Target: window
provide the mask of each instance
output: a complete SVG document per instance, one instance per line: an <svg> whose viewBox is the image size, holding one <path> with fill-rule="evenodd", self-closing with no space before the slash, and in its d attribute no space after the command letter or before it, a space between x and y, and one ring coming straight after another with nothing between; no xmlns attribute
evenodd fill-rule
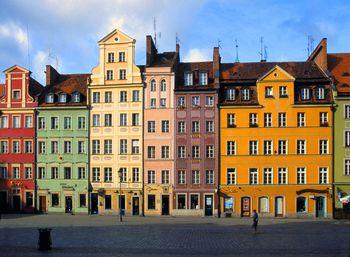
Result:
<svg viewBox="0 0 350 257"><path fill-rule="evenodd" d="M93 127L99 127L100 125L100 115L98 114L94 114L92 115L93 121Z"/></svg>
<svg viewBox="0 0 350 257"><path fill-rule="evenodd" d="M56 193L52 193L51 195L51 199L52 207L58 207L59 205L59 195Z"/></svg>
<svg viewBox="0 0 350 257"><path fill-rule="evenodd" d="M148 170L148 184L155 184L155 171L153 170Z"/></svg>
<svg viewBox="0 0 350 257"><path fill-rule="evenodd" d="M95 182L100 182L100 168L95 168L97 167L93 168L92 169L92 181Z"/></svg>
<svg viewBox="0 0 350 257"><path fill-rule="evenodd" d="M232 128L236 127L235 123L236 124L235 114L231 113L230 113L228 114L227 115L227 126L228 128Z"/></svg>
<svg viewBox="0 0 350 257"><path fill-rule="evenodd" d="M350 131L345 131L345 147L350 147Z"/></svg>
<svg viewBox="0 0 350 257"><path fill-rule="evenodd" d="M185 86L192 86L193 84L193 76L192 72L185 72L184 77L184 82Z"/></svg>
<svg viewBox="0 0 350 257"><path fill-rule="evenodd" d="M254 140L250 140L249 143L249 155L258 155L258 141Z"/></svg>
<svg viewBox="0 0 350 257"><path fill-rule="evenodd" d="M8 153L8 141L0 141L0 154Z"/></svg>
<svg viewBox="0 0 350 257"><path fill-rule="evenodd" d="M25 116L25 128L32 128L33 126L33 117L31 116Z"/></svg>
<svg viewBox="0 0 350 257"><path fill-rule="evenodd" d="M161 178L162 184L169 184L170 175L168 174L170 173L169 170L162 170L161 173Z"/></svg>
<svg viewBox="0 0 350 257"><path fill-rule="evenodd" d="M207 145L206 148L206 157L209 158L214 158L214 145Z"/></svg>
<svg viewBox="0 0 350 257"><path fill-rule="evenodd" d="M206 132L209 133L213 133L214 131L214 121L206 121Z"/></svg>
<svg viewBox="0 0 350 257"><path fill-rule="evenodd" d="M264 113L264 127L272 127L272 113Z"/></svg>
<svg viewBox="0 0 350 257"><path fill-rule="evenodd" d="M121 170L121 182L127 182L127 169L123 167L124 168L120 168Z"/></svg>
<svg viewBox="0 0 350 257"><path fill-rule="evenodd" d="M12 178L15 179L19 179L20 177L20 172L19 167L13 167L12 170Z"/></svg>
<svg viewBox="0 0 350 257"><path fill-rule="evenodd" d="M71 168L69 167L64 167L64 179L71 179L72 177Z"/></svg>
<svg viewBox="0 0 350 257"><path fill-rule="evenodd" d="M325 98L325 89L323 87L319 87L318 89L317 87L316 94L316 98L319 100L324 100Z"/></svg>
<svg viewBox="0 0 350 257"><path fill-rule="evenodd" d="M92 154L100 154L100 140L92 140Z"/></svg>
<svg viewBox="0 0 350 257"><path fill-rule="evenodd" d="M25 179L32 179L32 167L25 167Z"/></svg>
<svg viewBox="0 0 350 257"><path fill-rule="evenodd" d="M46 95L46 100L45 98L46 103L54 103L54 94L50 93L51 94Z"/></svg>
<svg viewBox="0 0 350 257"><path fill-rule="evenodd" d="M320 126L324 126L322 127L328 126L328 113L326 112L320 112Z"/></svg>
<svg viewBox="0 0 350 257"><path fill-rule="evenodd" d="M178 184L186 184L186 174L185 170L179 170L178 173Z"/></svg>
<svg viewBox="0 0 350 257"><path fill-rule="evenodd" d="M85 167L78 167L78 179L86 179L86 172Z"/></svg>
<svg viewBox="0 0 350 257"><path fill-rule="evenodd" d="M200 100L199 96L192 96L192 107L198 107L200 104Z"/></svg>
<svg viewBox="0 0 350 257"><path fill-rule="evenodd" d="M80 101L80 93L78 92L74 92L72 95L72 102L75 103L79 103Z"/></svg>
<svg viewBox="0 0 350 257"><path fill-rule="evenodd" d="M192 157L195 158L200 158L200 146L196 145L194 146L192 146Z"/></svg>
<svg viewBox="0 0 350 257"><path fill-rule="evenodd" d="M39 167L38 170L38 176L37 174L38 178L39 179L45 179L46 178L46 174L45 169L44 167Z"/></svg>
<svg viewBox="0 0 350 257"><path fill-rule="evenodd" d="M212 170L206 170L206 184L207 184L211 185L214 184L214 171Z"/></svg>
<svg viewBox="0 0 350 257"><path fill-rule="evenodd" d="M170 158L169 154L170 156L170 147L168 146L161 146L161 158L164 159L168 159Z"/></svg>
<svg viewBox="0 0 350 257"><path fill-rule="evenodd" d="M304 140L297 140L297 154L302 155L302 154L306 154L306 141Z"/></svg>
<svg viewBox="0 0 350 257"><path fill-rule="evenodd" d="M64 141L64 153L71 153L71 141Z"/></svg>
<svg viewBox="0 0 350 257"><path fill-rule="evenodd" d="M126 70L124 69L120 69L119 72L119 79L122 80L126 80Z"/></svg>
<svg viewBox="0 0 350 257"><path fill-rule="evenodd" d="M287 169L285 168L278 168L278 184L287 184Z"/></svg>
<svg viewBox="0 0 350 257"><path fill-rule="evenodd" d="M280 98L288 97L287 88L286 86L280 86L279 89L279 94Z"/></svg>
<svg viewBox="0 0 350 257"><path fill-rule="evenodd" d="M19 90L14 90L12 91L13 95L13 99L17 99L15 100L21 99L21 91Z"/></svg>
<svg viewBox="0 0 350 257"><path fill-rule="evenodd" d="M281 155L286 155L287 153L287 141L285 140L278 140L278 154Z"/></svg>
<svg viewBox="0 0 350 257"><path fill-rule="evenodd" d="M104 140L104 154L112 154L112 140L108 139L109 140Z"/></svg>
<svg viewBox="0 0 350 257"><path fill-rule="evenodd" d="M320 140L319 143L319 154L328 154L328 140Z"/></svg>
<svg viewBox="0 0 350 257"><path fill-rule="evenodd" d="M12 153L20 153L20 141L12 141Z"/></svg>
<svg viewBox="0 0 350 257"><path fill-rule="evenodd" d="M147 151L148 149L147 153L147 157L150 159L155 159L155 146L148 146Z"/></svg>
<svg viewBox="0 0 350 257"><path fill-rule="evenodd" d="M300 168L297 168L297 184L306 184L306 171L304 167Z"/></svg>
<svg viewBox="0 0 350 257"><path fill-rule="evenodd" d="M20 120L20 116L13 116L12 119L12 128L20 128L21 124Z"/></svg>
<svg viewBox="0 0 350 257"><path fill-rule="evenodd" d="M310 98L310 89L308 88L305 88L301 89L301 99L304 100L309 100Z"/></svg>
<svg viewBox="0 0 350 257"><path fill-rule="evenodd" d="M140 174L139 172L139 168L132 168L132 182L134 183L139 182L139 178Z"/></svg>
<svg viewBox="0 0 350 257"><path fill-rule="evenodd" d="M156 82L153 78L150 83L150 90L151 92L155 92L156 90Z"/></svg>
<svg viewBox="0 0 350 257"><path fill-rule="evenodd" d="M207 85L208 83L208 73L206 72L200 72L199 75L199 84L202 85Z"/></svg>
<svg viewBox="0 0 350 257"><path fill-rule="evenodd" d="M111 167L108 167L104 168L104 182L108 182L106 183L112 182L112 169Z"/></svg>
<svg viewBox="0 0 350 257"><path fill-rule="evenodd" d="M51 179L59 179L59 172L58 167L51 167Z"/></svg>
<svg viewBox="0 0 350 257"><path fill-rule="evenodd" d="M127 139L120 139L120 154L127 154Z"/></svg>
<svg viewBox="0 0 350 257"><path fill-rule="evenodd" d="M7 179L8 177L8 172L7 167L0 167L0 179Z"/></svg>
<svg viewBox="0 0 350 257"><path fill-rule="evenodd" d="M64 117L64 129L71 129L71 117Z"/></svg>
<svg viewBox="0 0 350 257"><path fill-rule="evenodd" d="M27 153L31 153L33 152L32 141L24 141L24 152Z"/></svg>
<svg viewBox="0 0 350 257"><path fill-rule="evenodd" d="M132 126L139 126L140 124L140 120L139 115L140 117L139 113L132 113Z"/></svg>
<svg viewBox="0 0 350 257"><path fill-rule="evenodd" d="M148 126L148 133L155 133L156 132L155 125L155 121L149 121L147 122Z"/></svg>
<svg viewBox="0 0 350 257"><path fill-rule="evenodd" d="M272 168L264 168L264 184L272 184L273 182L273 173Z"/></svg>
<svg viewBox="0 0 350 257"><path fill-rule="evenodd" d="M199 133L200 131L200 122L198 121L193 121L192 124L192 133Z"/></svg>
<svg viewBox="0 0 350 257"><path fill-rule="evenodd" d="M235 99L235 89L227 89L226 92L226 99L230 101L234 101Z"/></svg>
<svg viewBox="0 0 350 257"><path fill-rule="evenodd" d="M250 99L250 90L246 88L242 90L242 100L245 101L249 101Z"/></svg>
<svg viewBox="0 0 350 257"><path fill-rule="evenodd" d="M320 167L322 168L319 168L319 184L328 184L328 168L324 167Z"/></svg>
<svg viewBox="0 0 350 257"><path fill-rule="evenodd" d="M232 185L236 184L236 169L234 168L228 168L227 171L227 185Z"/></svg>
<svg viewBox="0 0 350 257"><path fill-rule="evenodd" d="M111 208L111 195L105 195L104 198L105 202L104 200L105 208L106 210L110 210Z"/></svg>
<svg viewBox="0 0 350 257"><path fill-rule="evenodd" d="M278 123L279 127L286 127L286 122L287 122L286 120L287 116L286 118L286 113L279 113L278 116Z"/></svg>
<svg viewBox="0 0 350 257"><path fill-rule="evenodd" d="M100 92L93 92L93 103L100 103Z"/></svg>
<svg viewBox="0 0 350 257"><path fill-rule="evenodd" d="M192 173L192 184L200 184L200 174L199 170L193 170Z"/></svg>
<svg viewBox="0 0 350 257"><path fill-rule="evenodd" d="M78 129L85 129L86 127L86 122L85 117L78 117Z"/></svg>
<svg viewBox="0 0 350 257"><path fill-rule="evenodd" d="M190 197L190 208L193 209L199 209L199 199L198 194L191 194Z"/></svg>
<svg viewBox="0 0 350 257"><path fill-rule="evenodd" d="M297 115L297 126L300 127L304 127L305 125L305 113L300 113L300 111Z"/></svg>
<svg viewBox="0 0 350 257"><path fill-rule="evenodd" d="M112 92L110 91L106 91L105 94L105 103L112 103Z"/></svg>
<svg viewBox="0 0 350 257"><path fill-rule="evenodd" d="M234 141L227 141L227 155L235 155L236 153L236 142Z"/></svg>
<svg viewBox="0 0 350 257"><path fill-rule="evenodd" d="M249 123L250 127L257 127L258 125L258 118L257 113L250 113L249 116Z"/></svg>
<svg viewBox="0 0 350 257"><path fill-rule="evenodd" d="M119 62L125 62L126 60L125 56L125 52L119 52Z"/></svg>
<svg viewBox="0 0 350 257"><path fill-rule="evenodd" d="M39 141L38 144L38 150L39 154L45 154L46 151L45 150L46 146L45 148L45 142L41 141Z"/></svg>
<svg viewBox="0 0 350 257"><path fill-rule="evenodd" d="M177 209L186 209L186 194L178 194L177 197Z"/></svg>
<svg viewBox="0 0 350 257"><path fill-rule="evenodd" d="M161 122L162 130L161 128L162 133L169 133L169 120L162 120Z"/></svg>
<svg viewBox="0 0 350 257"><path fill-rule="evenodd" d="M249 170L250 180L250 184L258 184L258 170L255 168L250 168Z"/></svg>
<svg viewBox="0 0 350 257"><path fill-rule="evenodd" d="M79 200L80 206L79 204L80 208L82 208L87 207L86 202L86 194L79 194Z"/></svg>
<svg viewBox="0 0 350 257"><path fill-rule="evenodd" d="M166 90L166 81L163 79L160 84L160 88L161 92L165 92Z"/></svg>
<svg viewBox="0 0 350 257"><path fill-rule="evenodd" d="M185 121L179 121L178 124L178 133L185 133L186 131Z"/></svg>
<svg viewBox="0 0 350 257"><path fill-rule="evenodd" d="M120 126L127 126L127 114L125 113L120 113Z"/></svg>
<svg viewBox="0 0 350 257"><path fill-rule="evenodd" d="M155 200L156 196L152 194L149 194L148 197L148 209L151 210L155 210L156 201Z"/></svg>
<svg viewBox="0 0 350 257"><path fill-rule="evenodd" d="M345 159L344 162L344 175L345 175L349 176L350 174L350 159Z"/></svg>
<svg viewBox="0 0 350 257"><path fill-rule="evenodd" d="M132 93L132 101L135 102L139 102L140 100L140 91L138 90L133 90Z"/></svg>
<svg viewBox="0 0 350 257"><path fill-rule="evenodd" d="M127 91L120 91L120 102L127 102Z"/></svg>
<svg viewBox="0 0 350 257"><path fill-rule="evenodd" d="M269 211L269 201L268 197L260 197L259 200L259 212L262 213L268 213Z"/></svg>
<svg viewBox="0 0 350 257"><path fill-rule="evenodd" d="M8 116L0 116L0 128L8 128Z"/></svg>
<svg viewBox="0 0 350 257"><path fill-rule="evenodd" d="M297 197L297 206L296 206L298 214L299 213L303 213L307 212L307 208L306 205L307 201L306 198L301 196L302 197Z"/></svg>
<svg viewBox="0 0 350 257"><path fill-rule="evenodd" d="M350 119L350 105L344 105L344 118L346 119Z"/></svg>
<svg viewBox="0 0 350 257"><path fill-rule="evenodd" d="M270 98L273 97L273 88L271 87L265 87L265 96L266 98Z"/></svg>
<svg viewBox="0 0 350 257"><path fill-rule="evenodd" d="M178 146L178 158L186 158L186 146Z"/></svg>
<svg viewBox="0 0 350 257"><path fill-rule="evenodd" d="M26 192L26 207L32 207L33 205L33 193L31 192Z"/></svg>
<svg viewBox="0 0 350 257"><path fill-rule="evenodd" d="M271 140L264 140L264 155L272 155L273 151L273 141Z"/></svg>
<svg viewBox="0 0 350 257"><path fill-rule="evenodd" d="M114 53L108 53L108 61L109 63L113 63L114 61Z"/></svg>
<svg viewBox="0 0 350 257"><path fill-rule="evenodd" d="M66 103L67 101L67 94L65 93L60 93L59 96L58 100L60 104L61 103Z"/></svg>
<svg viewBox="0 0 350 257"><path fill-rule="evenodd" d="M131 140L132 146L132 154L139 154L139 147L140 149L139 144L139 140L137 139L133 139Z"/></svg>
<svg viewBox="0 0 350 257"><path fill-rule="evenodd" d="M214 97L212 96L206 96L205 99L205 105L208 107L213 107L214 105Z"/></svg>
<svg viewBox="0 0 350 257"><path fill-rule="evenodd" d="M150 107L152 108L156 108L156 98L151 98L150 106L151 105Z"/></svg>
<svg viewBox="0 0 350 257"><path fill-rule="evenodd" d="M185 107L185 97L181 96L177 98L177 106L180 107Z"/></svg>
<svg viewBox="0 0 350 257"><path fill-rule="evenodd" d="M161 98L160 101L160 107L164 108L165 106L166 108L166 98Z"/></svg>
<svg viewBox="0 0 350 257"><path fill-rule="evenodd" d="M59 150L58 143L58 141L52 141L51 144L51 153L54 154L58 154Z"/></svg>
<svg viewBox="0 0 350 257"><path fill-rule="evenodd" d="M58 121L58 117L51 117L51 129L54 130L58 129L59 126Z"/></svg>

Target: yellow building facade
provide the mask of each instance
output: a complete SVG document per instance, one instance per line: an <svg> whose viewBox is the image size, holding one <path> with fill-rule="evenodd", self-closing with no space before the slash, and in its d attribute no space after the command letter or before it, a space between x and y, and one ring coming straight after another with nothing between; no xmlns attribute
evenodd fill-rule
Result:
<svg viewBox="0 0 350 257"><path fill-rule="evenodd" d="M297 217L302 216L331 217L332 213L332 111L331 104L332 100L329 82L314 63L252 63L250 64L233 64L222 71L222 85L224 98L220 105L220 200L221 210L224 215L243 216L250 216L255 208L261 216L282 217Z"/></svg>
<svg viewBox="0 0 350 257"><path fill-rule="evenodd" d="M90 208L92 213L117 213L120 207L126 215L142 215L143 167L143 131L142 127L143 115L143 86L140 69L135 63L135 40L122 32L116 29L99 41L99 64L92 70L91 81L89 88L90 118L90 175L92 191Z"/></svg>

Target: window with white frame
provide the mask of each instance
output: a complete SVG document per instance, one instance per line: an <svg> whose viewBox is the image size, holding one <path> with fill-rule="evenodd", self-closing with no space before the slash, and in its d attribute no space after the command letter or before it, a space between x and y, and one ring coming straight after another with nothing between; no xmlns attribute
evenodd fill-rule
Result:
<svg viewBox="0 0 350 257"><path fill-rule="evenodd" d="M113 80L113 70L107 70L106 80Z"/></svg>
<svg viewBox="0 0 350 257"><path fill-rule="evenodd" d="M100 92L93 92L93 101L91 102L96 103L100 103Z"/></svg>
<svg viewBox="0 0 350 257"><path fill-rule="evenodd" d="M0 128L8 128L8 116L0 116Z"/></svg>
<svg viewBox="0 0 350 257"><path fill-rule="evenodd" d="M206 170L206 184L210 185L214 184L214 171L212 170Z"/></svg>
<svg viewBox="0 0 350 257"><path fill-rule="evenodd" d="M45 167L38 167L38 175L37 173L38 179L45 179L46 178L46 174Z"/></svg>
<svg viewBox="0 0 350 257"><path fill-rule="evenodd" d="M319 140L319 154L328 154L328 140Z"/></svg>
<svg viewBox="0 0 350 257"><path fill-rule="evenodd" d="M278 154L281 155L286 155L287 153L287 140L278 140Z"/></svg>
<svg viewBox="0 0 350 257"><path fill-rule="evenodd" d="M185 105L185 97L183 96L181 96L177 98L177 106L180 107L185 107L186 103Z"/></svg>
<svg viewBox="0 0 350 257"><path fill-rule="evenodd" d="M255 168L250 168L249 171L249 180L250 184L258 184L258 170Z"/></svg>
<svg viewBox="0 0 350 257"><path fill-rule="evenodd" d="M258 141L256 140L250 140L249 143L249 155L258 155Z"/></svg>
<svg viewBox="0 0 350 257"><path fill-rule="evenodd" d="M123 167L119 169L121 169L121 182L127 182L127 176L128 178L127 173L127 168Z"/></svg>
<svg viewBox="0 0 350 257"><path fill-rule="evenodd" d="M112 114L104 114L104 126L108 127L112 126Z"/></svg>
<svg viewBox="0 0 350 257"><path fill-rule="evenodd" d="M297 168L297 184L306 184L306 169L304 167L301 167Z"/></svg>
<svg viewBox="0 0 350 257"><path fill-rule="evenodd" d="M186 158L186 146L185 146L181 145L183 146L178 146L178 158Z"/></svg>
<svg viewBox="0 0 350 257"><path fill-rule="evenodd" d="M193 76L192 72L185 72L184 75L184 82L185 86L192 86L193 84Z"/></svg>
<svg viewBox="0 0 350 257"><path fill-rule="evenodd" d="M54 154L58 154L59 152L58 141L51 141L51 153Z"/></svg>
<svg viewBox="0 0 350 257"><path fill-rule="evenodd" d="M126 69L120 69L119 72L119 79L122 80L126 80Z"/></svg>
<svg viewBox="0 0 350 257"><path fill-rule="evenodd" d="M8 141L0 141L0 154L8 153Z"/></svg>
<svg viewBox="0 0 350 257"><path fill-rule="evenodd" d="M51 167L51 179L59 179L59 172L58 167Z"/></svg>
<svg viewBox="0 0 350 257"><path fill-rule="evenodd" d="M119 62L125 62L126 60L126 56L125 52L120 52L118 53L119 57Z"/></svg>
<svg viewBox="0 0 350 257"><path fill-rule="evenodd" d="M319 184L328 184L328 168L326 167L320 167L319 170Z"/></svg>
<svg viewBox="0 0 350 257"><path fill-rule="evenodd" d="M150 82L150 90L151 92L155 92L156 90L156 82L153 78Z"/></svg>
<svg viewBox="0 0 350 257"><path fill-rule="evenodd" d="M214 158L214 145L207 145L206 148L206 157L209 158Z"/></svg>
<svg viewBox="0 0 350 257"><path fill-rule="evenodd" d="M179 121L178 124L178 133L185 133L186 131L186 125L185 121Z"/></svg>
<svg viewBox="0 0 350 257"><path fill-rule="evenodd" d="M304 127L306 124L306 120L305 113L299 112L297 114L297 126L300 127Z"/></svg>
<svg viewBox="0 0 350 257"><path fill-rule="evenodd" d="M105 95L104 100L105 103L112 103L112 99L113 101L112 96L112 92L110 91L106 91L104 95Z"/></svg>
<svg viewBox="0 0 350 257"><path fill-rule="evenodd" d="M226 99L230 101L234 101L235 99L235 95L236 97L235 93L235 89L231 88L229 89L227 89L226 92Z"/></svg>
<svg viewBox="0 0 350 257"><path fill-rule="evenodd" d="M169 133L169 120L162 120L161 123L161 129L162 133Z"/></svg>
<svg viewBox="0 0 350 257"><path fill-rule="evenodd" d="M51 129L54 130L58 129L59 128L58 117L51 117Z"/></svg>
<svg viewBox="0 0 350 257"><path fill-rule="evenodd" d="M285 86L280 86L279 89L279 95L281 98L286 97L288 96L287 89L287 87Z"/></svg>
<svg viewBox="0 0 350 257"><path fill-rule="evenodd" d="M139 102L140 100L140 91L138 90L133 90L132 93L132 101L135 102Z"/></svg>
<svg viewBox="0 0 350 257"><path fill-rule="evenodd" d="M151 98L150 101L150 108L156 108L156 98Z"/></svg>
<svg viewBox="0 0 350 257"><path fill-rule="evenodd" d="M92 117L92 126L95 127L99 127L100 125L100 114L93 114Z"/></svg>
<svg viewBox="0 0 350 257"><path fill-rule="evenodd" d="M200 158L200 146L196 145L192 146L192 158L198 158L196 159Z"/></svg>
<svg viewBox="0 0 350 257"><path fill-rule="evenodd" d="M170 171L168 170L162 170L161 173L161 183L165 185L170 183Z"/></svg>
<svg viewBox="0 0 350 257"><path fill-rule="evenodd" d="M236 153L236 142L234 141L227 141L227 155L235 155Z"/></svg>
<svg viewBox="0 0 350 257"><path fill-rule="evenodd" d="M12 153L16 153L14 154L20 153L20 141L19 141L15 140L17 141L12 141Z"/></svg>
<svg viewBox="0 0 350 257"><path fill-rule="evenodd" d="M33 116L25 116L25 128L32 128L33 126Z"/></svg>
<svg viewBox="0 0 350 257"><path fill-rule="evenodd" d="M306 154L306 140L297 140L297 154L300 155Z"/></svg>
<svg viewBox="0 0 350 257"><path fill-rule="evenodd" d="M92 170L92 182L100 182L101 180L100 168L96 167L93 167Z"/></svg>
<svg viewBox="0 0 350 257"><path fill-rule="evenodd" d="M127 139L120 139L120 154L127 154Z"/></svg>
<svg viewBox="0 0 350 257"><path fill-rule="evenodd" d="M46 125L46 122L45 117L38 117L38 129L41 130L45 129Z"/></svg>
<svg viewBox="0 0 350 257"><path fill-rule="evenodd" d="M92 154L100 154L100 140L92 140Z"/></svg>
<svg viewBox="0 0 350 257"><path fill-rule="evenodd" d="M264 155L272 155L273 153L273 141L271 140L264 140Z"/></svg>
<svg viewBox="0 0 350 257"><path fill-rule="evenodd" d="M64 179L71 179L72 177L72 171L71 167L64 167Z"/></svg>
<svg viewBox="0 0 350 257"><path fill-rule="evenodd" d="M215 132L214 131L214 121L206 121L206 132L211 133Z"/></svg>
<svg viewBox="0 0 350 257"><path fill-rule="evenodd" d="M120 124L118 125L123 126L127 126L127 114L125 113L120 113Z"/></svg>
<svg viewBox="0 0 350 257"><path fill-rule="evenodd" d="M328 126L328 113L326 112L320 112L320 126Z"/></svg>
<svg viewBox="0 0 350 257"><path fill-rule="evenodd" d="M200 104L200 100L199 96L192 96L192 106L194 107L198 107Z"/></svg>
<svg viewBox="0 0 350 257"><path fill-rule="evenodd" d="M350 176L350 159L345 159L344 162L344 175L349 176Z"/></svg>
<svg viewBox="0 0 350 257"><path fill-rule="evenodd" d="M84 154L86 150L85 147L85 141L81 141L79 140L77 144L78 152L78 154Z"/></svg>
<svg viewBox="0 0 350 257"><path fill-rule="evenodd" d="M278 116L278 123L279 127L286 127L287 125L287 117L286 113L282 112L284 113L279 113Z"/></svg>
<svg viewBox="0 0 350 257"><path fill-rule="evenodd" d="M301 91L301 99L304 100L309 100L310 98L310 89L308 88L302 88Z"/></svg>
<svg viewBox="0 0 350 257"><path fill-rule="evenodd" d="M46 145L44 141L38 141L38 153L41 154L45 154L46 150L45 151Z"/></svg>
<svg viewBox="0 0 350 257"><path fill-rule="evenodd" d="M132 113L132 126L139 126L140 124L140 114L138 113Z"/></svg>
<svg viewBox="0 0 350 257"><path fill-rule="evenodd" d="M249 113L249 123L250 127L257 127L258 123L258 117L257 113Z"/></svg>
<svg viewBox="0 0 350 257"><path fill-rule="evenodd" d="M33 142L31 141L24 141L24 152L27 153L33 153L33 145L32 147Z"/></svg>
<svg viewBox="0 0 350 257"><path fill-rule="evenodd" d="M227 126L228 128L232 128L236 126L236 120L235 115L234 113L230 113L228 114L227 115Z"/></svg>
<svg viewBox="0 0 350 257"><path fill-rule="evenodd" d="M259 197L259 213L268 213L269 211L269 198L264 196L265 197Z"/></svg>
<svg viewBox="0 0 350 257"><path fill-rule="evenodd" d="M324 100L325 98L325 88L321 87L319 87L318 89L317 87L316 94L316 98L319 100Z"/></svg>
<svg viewBox="0 0 350 257"><path fill-rule="evenodd" d="M165 92L166 90L166 82L163 78L163 80L161 80L160 86L160 90L161 92Z"/></svg>
<svg viewBox="0 0 350 257"><path fill-rule="evenodd" d="M147 149L147 158L150 159L155 159L155 146L148 146Z"/></svg>
<svg viewBox="0 0 350 257"><path fill-rule="evenodd" d="M71 129L71 117L64 117L63 121L64 119L64 129Z"/></svg>
<svg viewBox="0 0 350 257"><path fill-rule="evenodd" d="M160 106L161 108L165 108L166 106L166 98L160 98Z"/></svg>
<svg viewBox="0 0 350 257"><path fill-rule="evenodd" d="M272 127L272 113L264 113L264 127Z"/></svg>
<svg viewBox="0 0 350 257"><path fill-rule="evenodd" d="M177 180L178 184L186 184L186 171L184 170L179 170L178 173Z"/></svg>
<svg viewBox="0 0 350 257"><path fill-rule="evenodd" d="M135 167L133 168L132 169L132 182L135 183L139 182L140 179L140 175L139 168Z"/></svg>
<svg viewBox="0 0 350 257"><path fill-rule="evenodd" d="M269 86L267 87L265 87L265 96L266 98L270 98L273 97L273 88Z"/></svg>
<svg viewBox="0 0 350 257"><path fill-rule="evenodd" d="M161 158L164 159L169 159L170 157L170 147L168 146L161 146Z"/></svg>
<svg viewBox="0 0 350 257"><path fill-rule="evenodd" d="M86 179L86 171L85 167L78 167L78 179Z"/></svg>
<svg viewBox="0 0 350 257"><path fill-rule="evenodd" d="M46 103L54 103L54 94L50 93L46 95L45 99Z"/></svg>
<svg viewBox="0 0 350 257"><path fill-rule="evenodd" d="M245 101L249 101L250 99L250 89L245 88L245 89L242 90L242 100Z"/></svg>
<svg viewBox="0 0 350 257"><path fill-rule="evenodd" d="M80 93L78 92L74 92L72 95L72 102L77 103L81 102L80 101Z"/></svg>
<svg viewBox="0 0 350 257"><path fill-rule="evenodd" d="M272 184L273 182L273 172L272 168L264 168L264 176L263 180L264 184Z"/></svg>
<svg viewBox="0 0 350 257"><path fill-rule="evenodd" d="M148 177L147 175L148 181L147 179L148 183L149 184L155 184L155 170L148 170Z"/></svg>
<svg viewBox="0 0 350 257"><path fill-rule="evenodd" d="M198 170L192 170L192 184L200 184L200 171Z"/></svg>
<svg viewBox="0 0 350 257"><path fill-rule="evenodd" d="M227 185L232 185L236 184L236 169L234 168L227 168L227 172L226 177L227 181Z"/></svg>
<svg viewBox="0 0 350 257"><path fill-rule="evenodd" d="M192 121L192 133L199 133L200 131L200 122L198 121Z"/></svg>
<svg viewBox="0 0 350 257"><path fill-rule="evenodd" d="M206 96L205 99L205 105L208 107L213 107L214 105L214 97L212 96Z"/></svg>
<svg viewBox="0 0 350 257"><path fill-rule="evenodd" d="M107 58L109 63L113 63L114 61L114 53L110 52L109 54L108 52L108 58Z"/></svg>
<svg viewBox="0 0 350 257"><path fill-rule="evenodd" d="M206 72L199 72L199 84L202 85L207 85L208 83L208 73Z"/></svg>
<svg viewBox="0 0 350 257"><path fill-rule="evenodd" d="M156 125L155 121L149 121L147 122L148 126L148 133L155 133L156 131Z"/></svg>
<svg viewBox="0 0 350 257"><path fill-rule="evenodd" d="M19 167L12 167L12 178L15 179L19 179L20 177L20 171Z"/></svg>
<svg viewBox="0 0 350 257"><path fill-rule="evenodd" d="M110 139L105 139L104 142L104 154L112 154L112 140Z"/></svg>
<svg viewBox="0 0 350 257"><path fill-rule="evenodd" d="M288 181L287 178L288 180L287 168L278 168L278 184L287 184L288 182Z"/></svg>
<svg viewBox="0 0 350 257"><path fill-rule="evenodd" d="M64 153L72 153L71 145L71 141L64 141Z"/></svg>
<svg viewBox="0 0 350 257"><path fill-rule="evenodd" d="M61 103L66 103L67 101L67 94L65 93L60 93L58 98L58 102Z"/></svg>
<svg viewBox="0 0 350 257"><path fill-rule="evenodd" d="M350 119L350 105L344 105L344 118L346 119Z"/></svg>
<svg viewBox="0 0 350 257"><path fill-rule="evenodd" d="M7 167L5 167L1 166L0 169L0 179L7 179L8 177L8 172Z"/></svg>
<svg viewBox="0 0 350 257"><path fill-rule="evenodd" d="M346 148L350 147L350 131L345 131L344 135L345 133L345 144L344 144Z"/></svg>
<svg viewBox="0 0 350 257"><path fill-rule="evenodd" d="M12 116L12 128L20 128L21 126L21 120L20 118L22 117L18 116Z"/></svg>
<svg viewBox="0 0 350 257"><path fill-rule="evenodd" d="M32 167L25 167L25 169L24 174L25 172L24 176L25 174L25 179L32 179L33 174L32 169Z"/></svg>
<svg viewBox="0 0 350 257"><path fill-rule="evenodd" d="M109 183L113 181L112 174L112 168L110 167L105 167L104 170L104 182L105 182Z"/></svg>
<svg viewBox="0 0 350 257"><path fill-rule="evenodd" d="M120 102L127 102L127 91L120 91Z"/></svg>

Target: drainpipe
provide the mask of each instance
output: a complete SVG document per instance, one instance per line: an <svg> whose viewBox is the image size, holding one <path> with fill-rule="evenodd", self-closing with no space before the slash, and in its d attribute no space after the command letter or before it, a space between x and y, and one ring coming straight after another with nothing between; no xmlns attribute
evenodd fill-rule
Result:
<svg viewBox="0 0 350 257"><path fill-rule="evenodd" d="M144 81L143 81L142 82L143 86L142 87L142 133L141 137L142 147L141 157L142 163L141 169L142 169L142 206L141 216L144 217L144 201L145 203L144 188L144 167L144 130L145 126L144 122L145 120L144 116L145 102L145 92L144 94L145 88ZM142 79L143 80L143 77Z"/></svg>
<svg viewBox="0 0 350 257"><path fill-rule="evenodd" d="M33 195L34 201L34 213L38 213L37 206L37 124L38 110L36 109L35 108L34 113L35 130L34 141L35 146L34 149L35 153L34 154L34 166L33 173L32 173L34 177L33 176L34 182L34 197Z"/></svg>
<svg viewBox="0 0 350 257"><path fill-rule="evenodd" d="M335 117L336 105L334 100L333 99L332 106L332 145L332 184L332 217L334 220L335 214L335 198L336 200L335 193L334 177L335 171L334 172L335 157L334 159L335 151L335 138L334 140L335 132ZM333 87L333 82L332 85Z"/></svg>
<svg viewBox="0 0 350 257"><path fill-rule="evenodd" d="M218 116L217 114L218 120L218 138L217 136L218 144L218 183L217 188L218 206L217 204L218 212L218 218L222 217L221 216L221 207L220 200L221 202L220 196L221 170L221 142L220 137L221 133L220 128L220 117L219 98L219 90L217 90L217 110Z"/></svg>

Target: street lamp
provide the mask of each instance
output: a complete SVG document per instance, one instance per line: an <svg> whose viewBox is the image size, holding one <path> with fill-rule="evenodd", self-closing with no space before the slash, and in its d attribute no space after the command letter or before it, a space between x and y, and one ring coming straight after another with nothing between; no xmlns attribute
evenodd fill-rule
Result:
<svg viewBox="0 0 350 257"><path fill-rule="evenodd" d="M122 208L121 203L121 190L122 174L123 176L122 172L122 168L121 167L118 171L119 177L119 184L120 188L119 193L119 212L120 222L122 222L122 210L121 206Z"/></svg>

